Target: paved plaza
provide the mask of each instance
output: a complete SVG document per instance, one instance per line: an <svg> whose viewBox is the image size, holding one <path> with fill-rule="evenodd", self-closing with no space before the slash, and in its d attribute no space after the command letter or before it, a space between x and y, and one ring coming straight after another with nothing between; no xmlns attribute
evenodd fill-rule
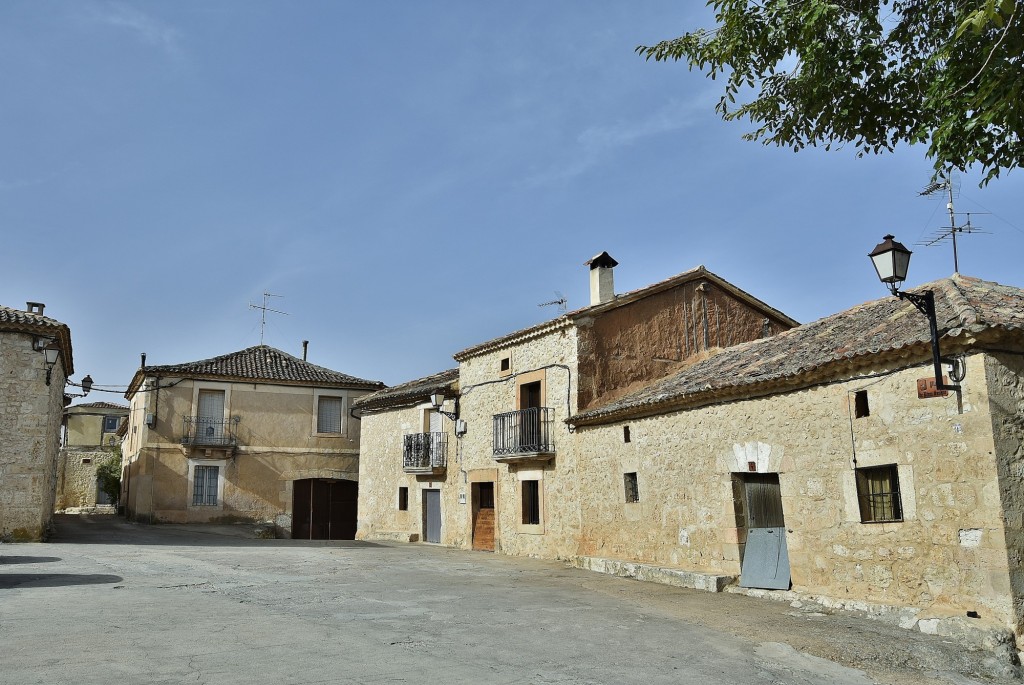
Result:
<svg viewBox="0 0 1024 685"><path fill-rule="evenodd" d="M808 613L781 603L728 594L713 594L603 576L552 562L416 545L254 539L246 526L144 526L111 516L60 516L50 543L0 545L0 683L13 684L346 683L769 683L822 684L1011 682L985 654L966 650L952 642L852 616Z"/></svg>

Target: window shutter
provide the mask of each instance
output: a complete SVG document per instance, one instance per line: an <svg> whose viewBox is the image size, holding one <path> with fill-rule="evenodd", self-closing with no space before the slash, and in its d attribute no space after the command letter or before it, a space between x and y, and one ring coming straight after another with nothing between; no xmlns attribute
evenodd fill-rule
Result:
<svg viewBox="0 0 1024 685"><path fill-rule="evenodd" d="M318 409L317 433L342 433L342 408L343 402L341 397L335 397L323 396L319 398Z"/></svg>

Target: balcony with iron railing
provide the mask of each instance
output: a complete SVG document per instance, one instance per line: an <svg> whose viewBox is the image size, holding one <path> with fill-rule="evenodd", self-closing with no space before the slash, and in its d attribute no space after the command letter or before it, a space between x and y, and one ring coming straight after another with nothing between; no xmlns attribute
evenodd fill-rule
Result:
<svg viewBox="0 0 1024 685"><path fill-rule="evenodd" d="M403 440L403 470L407 473L422 475L438 475L444 473L446 467L447 433L441 432L406 434Z"/></svg>
<svg viewBox="0 0 1024 685"><path fill-rule="evenodd" d="M552 434L554 411L550 407L531 408L494 415L493 420L493 455L495 460L505 462L536 460L549 460L555 452Z"/></svg>
<svg viewBox="0 0 1024 685"><path fill-rule="evenodd" d="M237 445L236 426L240 419L236 417L225 419L214 419L202 417L184 416L181 444L186 447L209 448L223 448L234 449Z"/></svg>

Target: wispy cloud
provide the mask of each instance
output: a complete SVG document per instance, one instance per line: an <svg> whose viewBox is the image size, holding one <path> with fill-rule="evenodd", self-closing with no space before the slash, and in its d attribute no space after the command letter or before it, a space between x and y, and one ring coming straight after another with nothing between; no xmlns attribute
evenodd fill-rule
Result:
<svg viewBox="0 0 1024 685"><path fill-rule="evenodd" d="M689 127L694 121L694 114L708 110L708 104L701 98L696 98L684 104L674 100L643 118L635 121L620 121L613 124L595 125L588 127L577 136L575 144L569 150L568 159L563 159L541 172L526 179L526 185L538 185L570 179L583 173L595 166L617 149L629 146L644 139Z"/></svg>
<svg viewBox="0 0 1024 685"><path fill-rule="evenodd" d="M126 30L136 37L140 41L160 49L169 55L176 58L182 56L181 45L181 35L179 31L167 22L141 11L134 7L120 3L109 3L100 8L96 15L97 20L102 23Z"/></svg>

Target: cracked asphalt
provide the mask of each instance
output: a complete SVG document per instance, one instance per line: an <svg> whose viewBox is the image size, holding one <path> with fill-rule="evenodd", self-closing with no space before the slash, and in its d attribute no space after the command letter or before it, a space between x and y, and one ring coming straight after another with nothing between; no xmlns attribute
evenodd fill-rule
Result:
<svg viewBox="0 0 1024 685"><path fill-rule="evenodd" d="M246 526L147 526L128 523L113 516L59 516L50 543L0 545L0 684L31 684L412 683L768 683L862 685L870 683L1014 683L986 653L967 650L955 642L844 614L808 614L784 604L730 594L712 594L603 576L552 562L416 545L254 539Z"/></svg>

